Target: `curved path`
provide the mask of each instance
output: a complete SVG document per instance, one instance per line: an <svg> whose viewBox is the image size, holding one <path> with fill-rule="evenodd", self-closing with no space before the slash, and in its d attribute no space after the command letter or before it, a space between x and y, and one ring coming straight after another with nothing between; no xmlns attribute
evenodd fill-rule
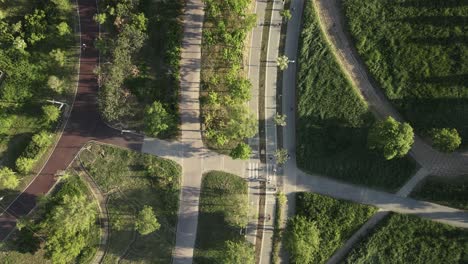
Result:
<svg viewBox="0 0 468 264"><path fill-rule="evenodd" d="M98 111L97 100L98 85L93 70L98 63L98 51L91 46L98 33L98 25L93 21L93 16L96 12L96 0L78 0L78 8L81 32L81 42L87 44L88 48L81 52L77 93L68 119L63 132L54 150L43 168L26 188L6 209L0 217L0 239L3 240L14 230L17 218L28 215L36 206L38 196L46 194L52 189L58 179L56 176L57 172L63 171L67 168L83 145L90 140L95 140L125 147L136 150L140 150L142 141L142 137L126 134L122 136L119 131L113 129L106 126L102 120Z"/></svg>
<svg viewBox="0 0 468 264"><path fill-rule="evenodd" d="M325 36L330 43L335 56L342 67L343 71L360 91L362 95L369 105L372 112L378 117L383 118L390 116L394 117L396 120L403 121L403 119L383 93L379 87L375 87L372 77L368 74L366 67L360 58L346 29L346 24L338 0L318 0L313 2L315 6L316 13ZM444 176L452 176L468 174L468 155L460 153L445 154L434 149L426 143L419 137L415 134L415 142L411 150L410 154L420 165L428 170L430 174Z"/></svg>

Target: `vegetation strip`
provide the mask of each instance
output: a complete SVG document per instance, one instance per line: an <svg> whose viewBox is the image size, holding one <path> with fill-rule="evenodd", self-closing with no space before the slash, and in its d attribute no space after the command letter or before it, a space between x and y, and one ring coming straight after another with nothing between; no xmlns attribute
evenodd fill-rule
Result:
<svg viewBox="0 0 468 264"><path fill-rule="evenodd" d="M392 214L380 224L375 231L375 232L365 239L359 246L354 249L346 259L345 263L367 263L375 261L379 263L413 263L417 264L430 263L461 263L466 262L468 255L466 248L468 241L468 231L465 229L457 228L408 215Z"/></svg>
<svg viewBox="0 0 468 264"><path fill-rule="evenodd" d="M255 258L254 247L245 240L245 236L242 233L248 222L248 213L249 209L248 200L248 188L247 183L243 178L229 173L218 171L210 171L203 176L200 200L200 209L194 255L194 263L204 264L221 263L238 263L255 264Z"/></svg>

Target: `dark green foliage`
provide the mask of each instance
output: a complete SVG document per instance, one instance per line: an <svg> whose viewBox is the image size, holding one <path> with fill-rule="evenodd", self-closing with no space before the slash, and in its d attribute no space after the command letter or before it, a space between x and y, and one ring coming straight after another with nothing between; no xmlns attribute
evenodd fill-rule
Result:
<svg viewBox="0 0 468 264"><path fill-rule="evenodd" d="M439 263L466 263L468 259L467 251L468 241L468 230L457 228L408 215L393 214L381 223L374 233L371 235L356 248L352 251L346 260L346 263L354 264L381 263L404 264L409 263L416 264Z"/></svg>
<svg viewBox="0 0 468 264"><path fill-rule="evenodd" d="M464 176L452 177L443 177L431 176L425 179L424 183L410 195L417 199L429 201L440 204L461 209L468 210L468 176Z"/></svg>
<svg viewBox="0 0 468 264"><path fill-rule="evenodd" d="M84 165L98 185L105 192L111 192L108 205L110 228L109 249L105 257L104 263L116 263L120 256L124 254L130 245L131 250L122 260L131 262L160 263L169 263L171 259L171 254L175 241L175 232L177 220L177 213L179 202L181 167L175 162L154 156L105 145L89 144L89 151L81 152L80 157ZM137 235L135 228L139 213L145 206L150 206L157 217L157 222L161 225L158 230L145 235Z"/></svg>
<svg viewBox="0 0 468 264"><path fill-rule="evenodd" d="M387 160L367 148L367 140L368 128L372 123L373 119L365 104L342 73L322 34L316 19L312 2L308 1L306 5L299 57L298 61L299 65L297 89L298 97L297 146L297 161L299 166L309 172L321 174L354 183L390 190L394 190L401 186L412 173L415 165L409 158Z"/></svg>
<svg viewBox="0 0 468 264"><path fill-rule="evenodd" d="M252 150L249 145L243 142L240 142L235 148L231 150L230 155L233 159L242 159L244 160L249 159L249 158L251 154Z"/></svg>
<svg viewBox="0 0 468 264"><path fill-rule="evenodd" d="M430 132L431 138L435 147L441 151L446 152L452 152L454 151L460 146L461 142L461 138L459 135L457 130L455 129L441 128L443 129L434 129Z"/></svg>
<svg viewBox="0 0 468 264"><path fill-rule="evenodd" d="M224 255L223 264L255 264L255 253L254 246L248 242L244 241L232 242L234 241L227 241L225 245L225 251Z"/></svg>
<svg viewBox="0 0 468 264"><path fill-rule="evenodd" d="M320 233L315 222L308 220L305 216L296 215L288 220L284 236L285 247L290 255L290 259L292 263L315 263L315 257L319 249L320 239Z"/></svg>
<svg viewBox="0 0 468 264"><path fill-rule="evenodd" d="M252 0L230 0L226 1L216 0L205 0L205 16L202 45L202 68L201 73L202 93L202 115L206 131L204 135L208 145L219 150L231 150L246 139L255 135L257 131L257 123L253 115L249 111L245 103L250 99L251 82L245 77L243 60L245 48L245 39L255 23L255 15L247 13Z"/></svg>
<svg viewBox="0 0 468 264"><path fill-rule="evenodd" d="M109 120L124 122L128 128L144 129L145 108L155 101L159 101L164 104L168 113L172 116L177 116L179 66L182 29L179 17L182 9L182 1L178 0L172 1L156 1L146 0L130 1L123 4L118 1L108 0L100 2L101 12L96 18L111 33L105 38L96 41L96 45L105 57L112 61L120 58L124 61L115 62L111 65L103 66L101 70L104 83L104 91L101 95L101 108ZM121 30L129 27L135 33L143 34L145 39L137 38L137 48L131 51L121 50L118 45L118 40L128 38L122 34ZM177 133L178 118L174 118L173 123L164 133L159 134L159 137L174 137ZM128 107L123 107L122 102Z"/></svg>
<svg viewBox="0 0 468 264"><path fill-rule="evenodd" d="M135 229L142 235L147 235L159 229L160 225L157 219L151 206L145 205L143 208L138 214L135 224Z"/></svg>
<svg viewBox="0 0 468 264"><path fill-rule="evenodd" d="M414 142L414 135L412 127L407 123L400 123L393 118L389 117L384 120L378 121L373 125L369 131L368 138L368 145L370 149L381 151L386 160L394 159L395 157L400 158L405 156L411 148L411 147Z"/></svg>
<svg viewBox="0 0 468 264"><path fill-rule="evenodd" d="M31 141L26 148L22 155L18 158L16 162L16 166L19 172L23 174L26 174L30 172L35 164L47 150L52 143L52 134L46 131L42 131L33 136Z"/></svg>
<svg viewBox="0 0 468 264"><path fill-rule="evenodd" d="M205 174L202 180L202 185L200 201L200 210L195 247L194 262L202 264L205 263L224 263L225 255L225 243L229 241L237 243L244 243L244 238L240 233L240 229L246 226L247 222L248 210L247 183L241 177L228 173L217 171L213 171ZM246 252L237 252L237 254L243 254Z"/></svg>
<svg viewBox="0 0 468 264"><path fill-rule="evenodd" d="M368 1L354 0L342 0L344 13L348 20L348 28L355 40L357 50L367 65L370 72L392 102L417 131L427 132L431 129L447 127L456 128L463 139L468 137L468 79L468 6L459 1L419 0L372 0Z"/></svg>
<svg viewBox="0 0 468 264"><path fill-rule="evenodd" d="M155 101L152 105L146 108L144 120L146 133L150 135L155 137L168 131L174 131L176 125L175 117L173 117L159 101Z"/></svg>
<svg viewBox="0 0 468 264"><path fill-rule="evenodd" d="M304 216L307 220L316 224L319 231L319 250L310 258L315 260L309 263L325 263L339 247L343 245L349 237L363 225L377 210L373 207L336 199L312 193L298 193L296 196L296 215L300 216Z"/></svg>

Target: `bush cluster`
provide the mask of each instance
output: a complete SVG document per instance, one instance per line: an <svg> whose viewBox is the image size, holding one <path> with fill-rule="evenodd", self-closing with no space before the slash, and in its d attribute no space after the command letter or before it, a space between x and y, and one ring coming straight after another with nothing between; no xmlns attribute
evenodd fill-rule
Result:
<svg viewBox="0 0 468 264"><path fill-rule="evenodd" d="M252 85L245 75L243 67L243 57L245 49L245 40L248 32L253 28L255 21L255 15L246 14L252 1L248 0L230 0L226 1L216 0L205 0L205 24L203 33L202 60L202 81L203 101L202 114L206 132L205 136L211 146L215 148L231 149L245 139L254 136L257 131L257 124L254 117L245 104L250 98L251 89Z"/></svg>
<svg viewBox="0 0 468 264"><path fill-rule="evenodd" d="M16 161L16 167L18 171L23 174L27 174L31 172L33 168L36 163L45 152L52 143L52 134L46 131L41 131L33 136L31 141L26 148L23 153Z"/></svg>

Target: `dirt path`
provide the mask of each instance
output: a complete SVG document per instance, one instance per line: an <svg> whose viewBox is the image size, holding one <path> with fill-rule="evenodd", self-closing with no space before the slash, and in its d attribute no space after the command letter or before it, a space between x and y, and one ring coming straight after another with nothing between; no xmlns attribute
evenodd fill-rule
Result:
<svg viewBox="0 0 468 264"><path fill-rule="evenodd" d="M82 146L87 142L91 140L95 140L128 148L135 150L140 150L143 138L138 136L127 134L121 135L119 131L112 129L105 125L102 121L98 111L97 100L98 85L93 70L98 63L98 51L94 48L92 44L98 33L98 25L94 22L93 17L96 12L96 0L78 0L79 17L81 28L81 41L87 45L86 50L82 50L80 58L79 77L77 92L70 116L65 127L64 131L55 148L45 165L25 190L7 207L5 212L0 216L0 239L3 240L13 231L16 225L16 218L28 215L36 205L38 196L46 194L51 190L57 181L56 173L66 169L72 161Z"/></svg>

